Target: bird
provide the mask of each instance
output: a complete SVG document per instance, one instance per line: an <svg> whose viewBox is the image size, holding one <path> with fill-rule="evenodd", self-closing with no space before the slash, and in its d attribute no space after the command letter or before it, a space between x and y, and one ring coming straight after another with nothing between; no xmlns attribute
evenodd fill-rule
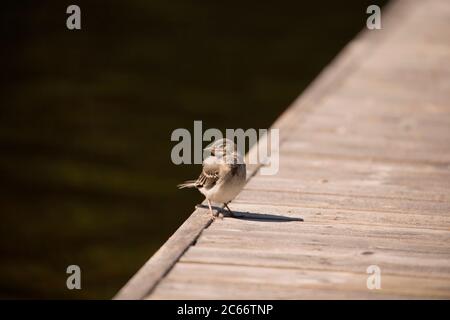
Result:
<svg viewBox="0 0 450 320"><path fill-rule="evenodd" d="M208 203L209 211L213 218L217 217L213 213L211 203L222 203L232 216L234 215L228 205L239 193L246 183L246 165L242 156L238 151L234 142L229 139L217 139L209 146L203 150L210 152L210 156L206 157L203 162L202 171L197 180L190 180L178 185L178 189L187 188L197 188L205 197Z"/></svg>

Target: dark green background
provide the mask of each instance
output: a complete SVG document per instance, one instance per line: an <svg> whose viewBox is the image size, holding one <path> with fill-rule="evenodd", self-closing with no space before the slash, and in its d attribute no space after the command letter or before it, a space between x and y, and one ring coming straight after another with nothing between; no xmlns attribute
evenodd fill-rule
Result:
<svg viewBox="0 0 450 320"><path fill-rule="evenodd" d="M381 1L183 1L141 0L113 1L16 1L2 2L1 19L0 172L0 298L110 298L177 228L202 198L196 191L176 190L176 184L198 174L199 166L175 166L170 162L171 132L178 127L193 128L193 120L203 120L203 128L268 128L275 119L302 91L318 73L365 24L367 6ZM67 291L65 270L69 264L78 264L82 270L82 290ZM82 12L82 31L66 30L66 7L78 3Z"/></svg>

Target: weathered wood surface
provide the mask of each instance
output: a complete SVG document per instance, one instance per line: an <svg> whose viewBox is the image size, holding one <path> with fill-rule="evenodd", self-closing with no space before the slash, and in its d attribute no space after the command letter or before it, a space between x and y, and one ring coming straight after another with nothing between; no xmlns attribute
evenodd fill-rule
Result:
<svg viewBox="0 0 450 320"><path fill-rule="evenodd" d="M241 194L230 205L240 217L211 221L206 210L197 209L185 223L118 294L116 298L178 299L247 299L450 298L450 0L398 0L383 10L383 30L362 32L275 123L273 128L280 128L280 172L274 176L257 175L257 167L251 167L249 182ZM375 264L381 268L381 290L368 290L366 268Z"/></svg>

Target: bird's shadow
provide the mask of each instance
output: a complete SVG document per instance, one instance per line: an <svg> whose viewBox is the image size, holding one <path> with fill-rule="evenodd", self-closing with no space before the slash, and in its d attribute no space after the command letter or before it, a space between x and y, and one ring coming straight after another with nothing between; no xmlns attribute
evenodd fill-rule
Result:
<svg viewBox="0 0 450 320"><path fill-rule="evenodd" d="M211 208L224 215L224 217L234 218L242 220L257 220L263 222L290 222L294 221L301 222L305 221L302 218L290 217L280 215L270 214L257 213L232 210L233 214L231 215L225 208L214 206ZM209 209L208 205L203 204L199 204L195 207L200 208Z"/></svg>

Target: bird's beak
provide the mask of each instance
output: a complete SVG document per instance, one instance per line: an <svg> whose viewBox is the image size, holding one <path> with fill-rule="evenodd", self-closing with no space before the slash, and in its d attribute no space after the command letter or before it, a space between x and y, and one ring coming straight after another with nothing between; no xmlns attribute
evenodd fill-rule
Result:
<svg viewBox="0 0 450 320"><path fill-rule="evenodd" d="M215 148L212 146L210 146L204 149L204 154L206 153L207 156L214 156L215 154Z"/></svg>

